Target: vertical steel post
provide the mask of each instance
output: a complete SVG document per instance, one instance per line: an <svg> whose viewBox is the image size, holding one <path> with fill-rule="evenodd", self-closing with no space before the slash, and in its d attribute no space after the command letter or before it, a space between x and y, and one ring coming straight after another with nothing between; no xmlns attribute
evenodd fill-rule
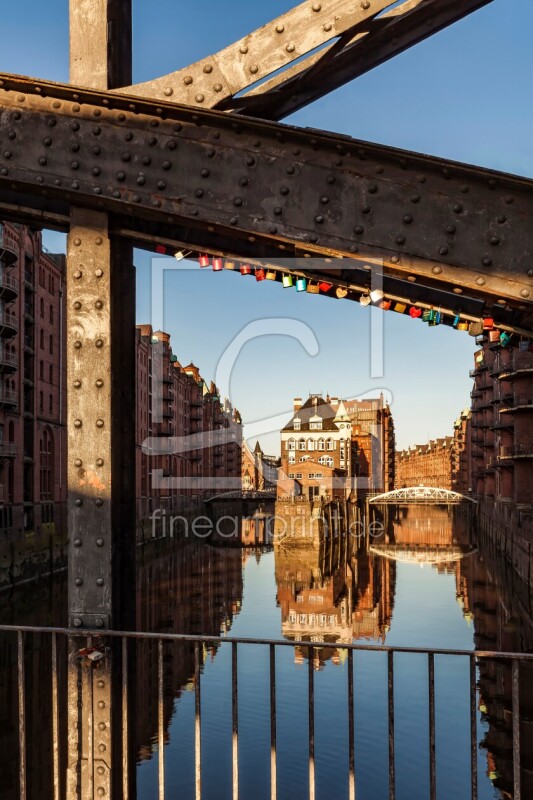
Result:
<svg viewBox="0 0 533 800"><path fill-rule="evenodd" d="M74 629L133 628L135 623L134 565L135 541L135 282L131 246L110 237L108 214L72 207L66 273L68 478L69 576L69 625ZM112 643L98 669L78 653L83 641L72 636L69 657L69 744L68 797L91 800L95 797L120 797L124 788L122 762L128 762L122 731L122 685L120 642ZM131 0L70 0L70 81L102 91L130 84L132 71L131 38ZM126 692L132 698L132 657L127 659ZM134 766L127 765L130 797L135 796Z"/></svg>

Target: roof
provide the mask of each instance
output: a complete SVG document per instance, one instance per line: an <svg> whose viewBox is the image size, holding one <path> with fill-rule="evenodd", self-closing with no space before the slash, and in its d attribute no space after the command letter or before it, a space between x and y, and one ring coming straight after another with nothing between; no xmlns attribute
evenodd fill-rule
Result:
<svg viewBox="0 0 533 800"><path fill-rule="evenodd" d="M338 431L339 427L334 421L337 415L337 411L322 397L315 395L308 398L304 404L302 405L283 429L283 431L294 431L294 418L301 420L301 426L297 433L310 430L310 421L312 417L316 419L317 416L322 419L322 431Z"/></svg>

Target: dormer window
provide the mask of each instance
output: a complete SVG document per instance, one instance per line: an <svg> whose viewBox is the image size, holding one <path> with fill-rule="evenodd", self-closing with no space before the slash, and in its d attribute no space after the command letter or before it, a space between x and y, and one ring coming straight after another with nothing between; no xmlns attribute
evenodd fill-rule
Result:
<svg viewBox="0 0 533 800"><path fill-rule="evenodd" d="M313 430L322 430L322 420L318 421L312 422L310 424L310 429Z"/></svg>
<svg viewBox="0 0 533 800"><path fill-rule="evenodd" d="M293 420L294 426L294 430L298 431L301 430L301 420L300 418L296 418Z"/></svg>

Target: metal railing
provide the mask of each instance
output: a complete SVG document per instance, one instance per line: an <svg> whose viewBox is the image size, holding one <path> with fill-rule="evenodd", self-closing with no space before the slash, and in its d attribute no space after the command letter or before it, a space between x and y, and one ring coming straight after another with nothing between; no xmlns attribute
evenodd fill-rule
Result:
<svg viewBox="0 0 533 800"><path fill-rule="evenodd" d="M128 742L128 729L133 723L128 706L129 663L128 642L153 642L157 647L155 671L157 675L157 719L158 799L165 800L165 731L164 726L165 666L169 657L164 645L171 643L189 643L194 650L194 746L195 800L201 800L203 775L201 743L202 735L202 647L228 647L231 651L231 724L228 729L231 740L231 768L232 798L239 799L239 698L238 659L240 647L252 645L268 647L268 665L270 725L270 799L276 800L278 791L277 748L277 689L280 677L276 673L276 652L282 648L299 648L308 654L307 676L308 732L308 792L302 787L301 797L316 798L315 726L315 653L317 649L334 647L345 652L348 667L346 685L348 759L346 777L349 800L355 800L356 776L354 685L354 663L359 652L385 653L387 657L386 695L388 710L388 766L389 800L396 798L395 713L395 661L400 653L427 657L427 683L426 690L428 717L429 799L437 800L437 761L435 668L438 658L452 656L466 660L469 665L469 695L465 699L469 717L469 767L470 797L474 800L478 799L478 739L477 668L484 662L509 663L511 671L511 723L514 800L521 799L520 723L519 712L521 662L533 664L533 654L433 649L308 641L296 641L117 631L87 631L59 628L0 625L0 632L16 637L19 736L18 734L20 800L27 800L27 730L25 664L26 638L34 634L50 636L49 647L41 650L50 654L51 676L51 728L48 734L52 739L53 798L59 800L62 792L62 776L66 767L65 755L57 744L60 727L60 692L66 688L64 664L60 663L62 657L68 658L64 644L68 642L70 654L82 641L90 650L98 636L99 646L117 644L113 651L122 668L122 677L113 694L120 715L122 743ZM122 774L123 797L133 799L128 790L129 760L135 759L135 753L128 752L125 758L121 755L111 767ZM69 668L77 670L78 681L68 681L69 686L80 686L80 670L93 668L94 664L83 667L70 659ZM91 696L87 723L98 732ZM96 747L91 733L91 747ZM77 707L77 703L69 703L70 708Z"/></svg>

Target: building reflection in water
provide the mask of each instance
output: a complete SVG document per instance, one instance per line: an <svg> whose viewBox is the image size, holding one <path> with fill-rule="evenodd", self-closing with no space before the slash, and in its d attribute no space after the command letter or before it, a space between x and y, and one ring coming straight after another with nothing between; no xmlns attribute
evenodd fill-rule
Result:
<svg viewBox="0 0 533 800"><path fill-rule="evenodd" d="M338 665L345 659L341 645L354 641L384 643L394 619L398 571L402 562L424 563L425 557L430 569L455 576L457 600L468 623L472 625L476 649L533 652L533 627L529 593L502 564L487 542L478 540L476 553L472 551L468 520L441 508L401 509L386 521L384 533L377 537L327 536L325 531L315 531L312 537L295 536L274 543L275 574L282 635L288 640L327 642L315 655L315 668L322 669L329 663ZM251 548L212 546L204 542L181 544L175 541L161 542L144 549L138 568L138 629L148 631L213 635L230 634L235 617L240 613L243 596L243 562L262 551L256 541L264 537L266 522L257 531L256 522L243 524L243 536ZM502 661L481 661L478 668L481 747L486 751L487 772L500 797L512 797L512 733L511 666ZM53 796L51 739L41 733L51 727L50 650L44 636L27 641L26 658L28 725L28 798L43 800ZM16 685L16 648L14 637L0 637L0 800L17 799L18 711ZM3 623L63 624L66 604L65 576L12 594L0 594L0 618ZM137 761L151 760L157 740L157 653L151 642L137 645L136 694L142 698L134 714ZM167 741L178 698L194 686L194 648L192 644L165 644L164 727ZM533 797L533 676L531 667L520 666L522 797ZM201 648L202 665L218 658L216 644ZM306 660L308 652L306 647L294 649L296 663Z"/></svg>

